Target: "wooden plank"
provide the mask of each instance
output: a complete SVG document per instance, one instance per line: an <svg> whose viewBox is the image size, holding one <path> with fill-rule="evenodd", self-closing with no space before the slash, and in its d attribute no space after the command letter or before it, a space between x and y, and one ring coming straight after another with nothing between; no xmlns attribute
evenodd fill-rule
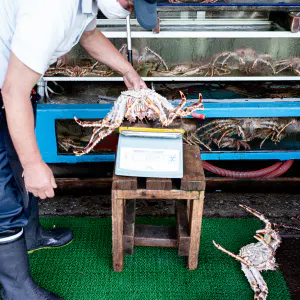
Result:
<svg viewBox="0 0 300 300"><path fill-rule="evenodd" d="M134 244L137 246L143 246L166 247L170 247L175 248L177 247L176 228L174 227L164 226L142 225L136 225Z"/></svg>
<svg viewBox="0 0 300 300"><path fill-rule="evenodd" d="M135 227L136 207L136 200L127 200L126 203L125 207L124 226L123 242L124 250L124 254L131 255L134 253L134 243Z"/></svg>
<svg viewBox="0 0 300 300"><path fill-rule="evenodd" d="M172 188L172 180L167 178L147 178L146 183L146 189L149 190L171 190Z"/></svg>
<svg viewBox="0 0 300 300"><path fill-rule="evenodd" d="M137 178L135 177L119 176L114 174L113 176L112 183L112 189L115 190L136 190L137 188Z"/></svg>
<svg viewBox="0 0 300 300"><path fill-rule="evenodd" d="M92 190L100 189L98 190L107 189L111 189L112 179L111 177L109 178L57 178L55 179L57 184L57 190L68 191L72 192L72 191L76 190L85 189L94 189Z"/></svg>
<svg viewBox="0 0 300 300"><path fill-rule="evenodd" d="M112 194L112 241L113 263L113 267L114 271L119 272L123 270L124 261L123 248L123 234L124 212L124 202L122 199L118 199L115 191L113 189Z"/></svg>
<svg viewBox="0 0 300 300"><path fill-rule="evenodd" d="M188 266L189 270L194 270L197 268L198 264L198 258L200 245L200 241L202 222L203 209L204 199L204 191L202 191L198 200L195 200L191 201L190 216L190 246L188 260Z"/></svg>
<svg viewBox="0 0 300 300"><path fill-rule="evenodd" d="M136 191L130 190L116 190L117 196L118 198L125 199L138 199L153 200L157 199L172 200L181 200L198 199L199 197L199 192L197 191L190 191L172 190L168 191L160 190L151 190L141 189Z"/></svg>
<svg viewBox="0 0 300 300"><path fill-rule="evenodd" d="M299 32L300 28L300 16L298 16L294 13L281 12L279 11L277 12L271 12L270 15L270 20L274 21L275 22L287 30L292 32L295 33Z"/></svg>
<svg viewBox="0 0 300 300"><path fill-rule="evenodd" d="M272 178L250 179L240 179L221 177L206 177L206 190L215 191L215 190L249 192L255 190L255 192L285 192L289 189L289 192L296 192L300 193L300 177L286 177ZM83 179L75 178L56 178L56 182L59 187L55 191L59 193L64 192L74 192L83 191L87 189L91 192L99 193L100 189L103 193L103 189L110 190L112 186L112 177L108 178L81 178Z"/></svg>
<svg viewBox="0 0 300 300"><path fill-rule="evenodd" d="M181 256L188 256L189 254L190 242L190 234L188 218L187 209L187 205L186 201L176 201L176 225L177 231L178 251L178 255Z"/></svg>
<svg viewBox="0 0 300 300"><path fill-rule="evenodd" d="M183 151L184 158L183 163L184 161L184 175L181 181L181 190L192 191L201 191L205 190L205 179L204 170L202 165L202 161L200 155L200 148L197 146L188 145L184 145Z"/></svg>

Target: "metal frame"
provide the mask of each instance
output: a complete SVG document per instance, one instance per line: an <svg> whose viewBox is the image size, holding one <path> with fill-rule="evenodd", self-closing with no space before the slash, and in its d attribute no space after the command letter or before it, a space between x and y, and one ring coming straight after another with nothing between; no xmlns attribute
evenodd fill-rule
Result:
<svg viewBox="0 0 300 300"><path fill-rule="evenodd" d="M150 31L132 31L131 34L132 38L300 38L300 33L293 33L289 31L228 31L191 31L163 31L163 30L159 33L154 33ZM122 32L112 31L100 31L108 38L127 38L127 34L126 31Z"/></svg>
<svg viewBox="0 0 300 300"><path fill-rule="evenodd" d="M235 4L225 3L227 4L222 3L204 4L196 3L180 4L158 3L158 12L165 12L197 11L239 11L276 11L293 12L300 11L300 4L286 3L287 4L282 3L266 4Z"/></svg>
<svg viewBox="0 0 300 300"><path fill-rule="evenodd" d="M111 108L113 104L71 104L67 105L47 104L39 104L38 107L36 135L44 161L48 163L69 163L114 161L116 155L108 154L93 154L77 157L73 155L58 154L56 137L55 120L60 119L72 119L75 115L79 118L86 119L99 119L104 118ZM290 99L290 102L277 100L273 102L256 100L256 101L237 100L235 101L221 101L217 103L213 101L205 103L205 113L207 118L269 117L300 117L300 110L299 99ZM131 38L300 38L300 33L292 33L288 31L232 31L228 30L210 31L166 31L162 30L159 34L147 31L131 31ZM221 10L236 11L284 11L295 12L300 11L300 4L271 4L267 5L223 4L195 4L191 5L158 3L158 11L217 11ZM300 151L231 151L223 152L202 152L202 160L209 160L274 159L278 160L300 159ZM196 82L245 81L300 81L300 76L286 76L252 77L246 76L244 77L148 77L143 79L150 82L165 81L183 82L192 81ZM220 25L224 26L261 25L272 25L270 20L236 20L232 21L226 20L206 20L200 19L193 21L186 19L179 19L183 25L210 26ZM122 77L45 77L43 81L100 81L104 82L123 81ZM109 28L103 28L102 33L109 38L127 38L126 30L119 32ZM114 20L114 24L109 20L101 20L101 25L126 25L125 21ZM177 25L178 21L161 19L161 26ZM133 24L137 24L135 20L131 20Z"/></svg>
<svg viewBox="0 0 300 300"><path fill-rule="evenodd" d="M209 82L216 82L235 81L233 82L240 81L281 81L279 82L286 81L300 81L300 77L298 76L241 76L237 77L235 76L213 77L207 76L209 77L198 76L200 77L171 77L173 76L167 77L142 77L143 80L149 82L160 82L165 81L172 82L204 82L202 81ZM57 82L62 81L87 81L110 82L120 82L124 80L121 76L119 77L43 77L44 82L53 81Z"/></svg>
<svg viewBox="0 0 300 300"><path fill-rule="evenodd" d="M181 26L188 25L194 25L198 26L209 25L216 26L214 25L231 26L235 25L238 26L242 25L243 26L248 25L246 26L257 25L270 25L275 22L269 20L265 18L259 19L221 19L223 18L217 19L201 19L203 18L195 19L182 18L174 19L160 19L160 26L167 26L165 25L171 26L173 25L178 26L179 19ZM97 19L97 26L101 26L105 33L106 26L112 27L117 26L126 26L126 20L122 19ZM148 32L142 29L136 19L130 19L132 29L136 26L144 32Z"/></svg>
<svg viewBox="0 0 300 300"><path fill-rule="evenodd" d="M88 118L93 119L99 119L105 117L112 107L112 104L68 104L64 105L54 104L38 104L36 137L39 143L39 148L42 154L44 161L48 163L67 163L90 162L97 162L114 161L116 155L108 154L91 154L78 157L71 155L58 154L57 148L55 124L55 120L60 119L73 119L74 116L84 119ZM226 118L249 117L291 117L300 116L300 105L296 102L268 103L260 102L251 102L247 103L206 103L204 112L207 118ZM280 160L295 159L300 159L300 151L258 151L240 152L234 151L222 152L202 153L202 160L236 160L245 159L249 160L266 159L276 159Z"/></svg>

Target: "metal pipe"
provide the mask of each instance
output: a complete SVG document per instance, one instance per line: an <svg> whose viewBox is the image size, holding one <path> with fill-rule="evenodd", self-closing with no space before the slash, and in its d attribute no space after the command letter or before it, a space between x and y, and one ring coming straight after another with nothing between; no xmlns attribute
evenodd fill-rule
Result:
<svg viewBox="0 0 300 300"><path fill-rule="evenodd" d="M132 66L133 64L132 47L131 33L130 20L130 16L129 14L126 18L126 24L127 38L127 42L128 56L128 60Z"/></svg>
<svg viewBox="0 0 300 300"><path fill-rule="evenodd" d="M275 178L280 176L287 172L293 164L294 160L289 160L283 163L281 162L278 162L266 168L254 171L247 171L243 172L239 171L234 171L217 167L205 161L203 161L203 168L208 171L223 177L238 178Z"/></svg>

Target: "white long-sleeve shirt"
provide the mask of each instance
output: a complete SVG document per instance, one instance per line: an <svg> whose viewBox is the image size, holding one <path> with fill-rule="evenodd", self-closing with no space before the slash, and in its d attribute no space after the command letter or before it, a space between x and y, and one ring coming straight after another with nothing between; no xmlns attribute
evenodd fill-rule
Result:
<svg viewBox="0 0 300 300"><path fill-rule="evenodd" d="M96 26L97 6L96 1L92 0L0 0L0 89L2 88L7 70L11 51L26 65L34 71L43 75L50 65L55 62L57 58L69 52L73 46L77 44L81 36L85 30L93 30Z"/></svg>

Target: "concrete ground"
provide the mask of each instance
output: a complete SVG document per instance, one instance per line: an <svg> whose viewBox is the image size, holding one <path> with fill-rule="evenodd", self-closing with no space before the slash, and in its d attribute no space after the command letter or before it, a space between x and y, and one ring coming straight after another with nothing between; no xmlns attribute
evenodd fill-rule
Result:
<svg viewBox="0 0 300 300"><path fill-rule="evenodd" d="M279 223L289 223L292 217L300 216L300 196L296 194L244 193L228 193L216 192L214 193L206 193L204 212L204 217L210 218L214 217L223 218L235 218L252 217L246 211L237 205L241 203L251 207L265 214L272 222ZM44 216L60 216L107 217L111 215L110 190L105 190L100 194L95 194L95 192L83 191L76 191L76 195L68 194L66 195L59 192L55 198L40 201L40 213ZM173 216L174 212L174 202L170 201L148 201L140 200L138 204L137 214L143 216L166 217Z"/></svg>

